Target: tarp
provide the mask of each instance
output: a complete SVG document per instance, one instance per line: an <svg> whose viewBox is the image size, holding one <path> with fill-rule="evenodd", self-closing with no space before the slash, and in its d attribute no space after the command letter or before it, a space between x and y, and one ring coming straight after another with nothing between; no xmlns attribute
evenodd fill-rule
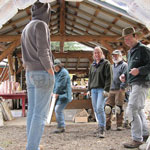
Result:
<svg viewBox="0 0 150 150"><path fill-rule="evenodd" d="M120 0L122 1L118 0L111 0L121 6L126 6L127 8L127 12L132 16L136 18L141 21L142 25L143 23L150 31L150 0Z"/></svg>
<svg viewBox="0 0 150 150"><path fill-rule="evenodd" d="M17 14L19 8L20 9L24 9L28 7L33 4L33 3L37 1L37 0L0 0L0 29L4 23L5 24L9 19L10 19ZM53 0L39 0L39 1L43 3L55 1Z"/></svg>

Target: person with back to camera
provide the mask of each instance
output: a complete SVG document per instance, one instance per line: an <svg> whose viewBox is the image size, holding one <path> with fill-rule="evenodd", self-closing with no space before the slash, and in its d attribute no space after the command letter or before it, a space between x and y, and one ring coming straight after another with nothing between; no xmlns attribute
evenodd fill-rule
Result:
<svg viewBox="0 0 150 150"><path fill-rule="evenodd" d="M131 142L124 143L124 147L127 148L137 148L142 144L143 140L145 140L148 138L149 134L147 122L144 111L145 101L148 94L148 90L150 81L150 49L139 41L135 30L133 27L128 27L122 30L122 39L123 37L125 43L130 49L128 53L128 71L120 76L120 80L123 82L127 81L129 85L131 90L130 91L129 100L127 109L128 119L131 124L131 132L132 138Z"/></svg>
<svg viewBox="0 0 150 150"><path fill-rule="evenodd" d="M105 97L107 94L109 92L112 79L112 71L110 62L104 58L104 56L103 52L100 47L95 47L93 53L93 58L94 60L90 68L89 74L88 89L91 93L93 109L97 119L98 123L98 128L96 132L96 133L99 138L103 138L105 137L105 133L106 119L104 108L105 104Z"/></svg>
<svg viewBox="0 0 150 150"><path fill-rule="evenodd" d="M54 61L55 77L55 84L53 92L53 95L56 99L55 111L57 124L57 130L54 131L54 133L60 133L65 132L65 125L64 114L64 110L68 103L71 102L72 98L72 94L71 83L70 77L68 72L63 66L60 60L59 59L55 59Z"/></svg>
<svg viewBox="0 0 150 150"><path fill-rule="evenodd" d="M53 61L50 44L50 33L48 25L50 21L51 9L50 4L46 3L40 3L38 0L32 7L31 12L32 16L32 20L27 24L22 33L21 38L21 48L22 52L23 64L26 70L26 79L28 99L28 103L27 124L27 143L26 150L41 150L44 148L40 146L39 147L40 142L43 132L49 109L51 96L53 90L54 84L54 80Z"/></svg>
<svg viewBox="0 0 150 150"><path fill-rule="evenodd" d="M125 91L126 83L122 83L119 78L121 74L123 74L127 69L127 63L123 61L122 54L120 50L114 50L112 53L112 59L114 63L112 66L113 74L113 79L110 90L109 95L107 99L105 107L106 119L106 130L110 130L111 129L111 125L112 109L115 105L116 121L117 125L117 129L118 131L122 130L123 118L123 107L125 96Z"/></svg>

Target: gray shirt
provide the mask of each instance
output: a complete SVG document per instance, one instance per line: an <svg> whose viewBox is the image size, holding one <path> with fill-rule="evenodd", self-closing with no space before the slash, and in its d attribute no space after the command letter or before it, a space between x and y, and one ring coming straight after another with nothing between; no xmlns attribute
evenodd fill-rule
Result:
<svg viewBox="0 0 150 150"><path fill-rule="evenodd" d="M111 86L112 87L109 89L114 90L124 89L126 85L126 83L122 83L119 78L121 74L122 74L127 71L127 63L126 63L123 61L119 62L118 64L114 64L112 65L113 75L113 80Z"/></svg>

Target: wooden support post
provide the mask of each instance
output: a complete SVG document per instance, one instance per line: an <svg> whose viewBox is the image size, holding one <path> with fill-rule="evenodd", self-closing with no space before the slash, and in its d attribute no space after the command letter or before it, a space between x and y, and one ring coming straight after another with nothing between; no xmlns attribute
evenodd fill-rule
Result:
<svg viewBox="0 0 150 150"><path fill-rule="evenodd" d="M9 67L9 71L12 77L14 75L13 64L13 59L11 54L7 56Z"/></svg>
<svg viewBox="0 0 150 150"><path fill-rule="evenodd" d="M11 53L13 52L18 45L20 45L20 40L16 40L18 41L15 41L4 51L3 52L0 56L0 62L5 58Z"/></svg>

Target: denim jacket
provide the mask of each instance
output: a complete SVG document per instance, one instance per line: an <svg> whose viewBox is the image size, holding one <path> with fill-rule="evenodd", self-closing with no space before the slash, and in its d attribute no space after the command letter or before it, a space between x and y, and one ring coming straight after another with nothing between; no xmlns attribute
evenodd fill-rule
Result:
<svg viewBox="0 0 150 150"><path fill-rule="evenodd" d="M70 102L72 99L72 93L71 84L70 77L68 71L64 68L60 68L62 69L58 72L55 72L55 84L53 92L54 94L58 94L59 96L57 100L57 104L59 103L63 103Z"/></svg>

